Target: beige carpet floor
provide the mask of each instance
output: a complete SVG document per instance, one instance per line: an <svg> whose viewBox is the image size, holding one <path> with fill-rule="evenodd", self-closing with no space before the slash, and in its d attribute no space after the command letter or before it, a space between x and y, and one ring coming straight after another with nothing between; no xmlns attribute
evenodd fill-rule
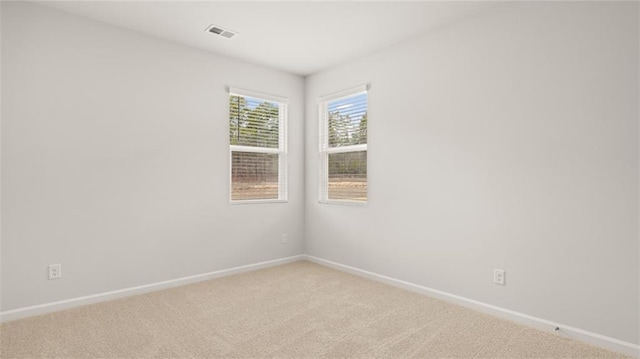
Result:
<svg viewBox="0 0 640 359"><path fill-rule="evenodd" d="M305 261L293 263L207 281L180 287L0 324L0 357L5 358L341 358L627 358L622 355L577 342L551 333L546 333L445 302L338 271Z"/></svg>

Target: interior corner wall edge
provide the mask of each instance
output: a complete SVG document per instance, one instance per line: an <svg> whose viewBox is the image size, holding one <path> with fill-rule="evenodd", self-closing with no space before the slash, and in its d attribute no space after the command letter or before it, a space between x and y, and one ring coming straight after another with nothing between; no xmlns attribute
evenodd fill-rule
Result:
<svg viewBox="0 0 640 359"><path fill-rule="evenodd" d="M637 75L638 81L636 85L636 89L638 112L638 121L637 130L639 139L637 148L638 152L638 159L640 162L640 6L637 6L636 13L637 14L636 31L638 35L637 41L638 59L637 67L638 67ZM638 222L638 261L640 262L640 189L638 192L638 206L637 210ZM640 299L638 303L639 308L638 313L638 342L640 346ZM638 265L638 296L640 297L640 263ZM638 188L640 188L640 165L638 171ZM640 348L637 357L640 358Z"/></svg>
<svg viewBox="0 0 640 359"><path fill-rule="evenodd" d="M72 15L29 2L2 2L2 178L2 311L117 290L302 254L303 166L303 77L237 61ZM270 205L229 205L228 94L225 86L235 86L289 98L289 202ZM62 279L47 280L47 265L62 263ZM280 244L281 233L288 233L289 244Z"/></svg>
<svg viewBox="0 0 640 359"><path fill-rule="evenodd" d="M2 253L2 230L1 232L2 224L2 205L1 207L2 199L2 187L1 183L2 179L2 162L1 164L2 142L1 130L2 124L2 89L0 85L0 291L2 293L2 267L1 263ZM2 83L2 70L1 72L2 64L2 48L1 44L2 40L2 6L0 6L0 84ZM0 294L0 313L2 310L2 295Z"/></svg>
<svg viewBox="0 0 640 359"><path fill-rule="evenodd" d="M625 341L639 344L639 264L638 45L638 2L519 2L501 5L435 31L306 78L306 206L305 253L339 263ZM323 205L316 201L318 162L316 147L318 123L316 98L360 83L369 83L368 162L369 190L368 206ZM506 287L492 283L493 268L506 269Z"/></svg>

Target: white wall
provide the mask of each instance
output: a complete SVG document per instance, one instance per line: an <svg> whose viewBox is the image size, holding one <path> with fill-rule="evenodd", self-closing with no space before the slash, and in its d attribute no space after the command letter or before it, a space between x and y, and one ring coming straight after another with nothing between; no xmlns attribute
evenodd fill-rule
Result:
<svg viewBox="0 0 640 359"><path fill-rule="evenodd" d="M233 267L302 253L303 215L303 78L244 63L48 9L35 4L2 2L2 295L2 311ZM226 85L289 97L290 199L287 204L229 205L228 98ZM47 264L62 263L63 279L47 281ZM289 245L280 245L281 233L289 234Z"/></svg>
<svg viewBox="0 0 640 359"><path fill-rule="evenodd" d="M638 232L638 3L542 3L503 4L475 16L308 78L306 85L306 195L305 252L311 255L638 344L639 279ZM318 204L317 199L317 97L369 82L369 204L365 207ZM493 267L506 269L507 285L503 287L492 284Z"/></svg>

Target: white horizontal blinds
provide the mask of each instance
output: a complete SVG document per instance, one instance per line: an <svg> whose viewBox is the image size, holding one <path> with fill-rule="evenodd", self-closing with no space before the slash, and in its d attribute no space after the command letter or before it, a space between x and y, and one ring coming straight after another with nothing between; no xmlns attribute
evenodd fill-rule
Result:
<svg viewBox="0 0 640 359"><path fill-rule="evenodd" d="M280 104L255 98L232 95L230 98L230 144L235 145L272 148L279 148L280 133L279 128L280 117L279 112Z"/></svg>
<svg viewBox="0 0 640 359"><path fill-rule="evenodd" d="M339 200L367 201L367 151L358 151L354 152L328 153L328 187L327 189L328 199Z"/></svg>
<svg viewBox="0 0 640 359"><path fill-rule="evenodd" d="M367 93L365 92L345 98L339 99L327 103L328 129L328 147L350 146L367 143Z"/></svg>
<svg viewBox="0 0 640 359"><path fill-rule="evenodd" d="M366 88L363 87L324 98L320 105L320 161L321 165L320 178L320 201L327 202L350 202L367 203L367 130L368 118L367 114L368 102Z"/></svg>
<svg viewBox="0 0 640 359"><path fill-rule="evenodd" d="M266 153L242 152L232 151L232 200L246 200L279 199L279 155Z"/></svg>
<svg viewBox="0 0 640 359"><path fill-rule="evenodd" d="M229 103L229 128L231 172L230 198L232 202L239 201L286 200L287 195L286 184L286 104L267 99L258 98L235 93L231 93Z"/></svg>

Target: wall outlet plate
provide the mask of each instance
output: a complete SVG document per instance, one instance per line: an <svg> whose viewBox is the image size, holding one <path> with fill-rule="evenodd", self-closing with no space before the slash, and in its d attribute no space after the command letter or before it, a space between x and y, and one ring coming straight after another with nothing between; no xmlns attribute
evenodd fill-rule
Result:
<svg viewBox="0 0 640 359"><path fill-rule="evenodd" d="M282 234L281 239L281 244L287 244L288 242L288 235L286 234Z"/></svg>
<svg viewBox="0 0 640 359"><path fill-rule="evenodd" d="M62 278L61 277L61 264L53 264L48 266L48 278L49 280Z"/></svg>
<svg viewBox="0 0 640 359"><path fill-rule="evenodd" d="M493 280L495 284L501 285L505 285L505 271L501 269L494 269L494 273Z"/></svg>

